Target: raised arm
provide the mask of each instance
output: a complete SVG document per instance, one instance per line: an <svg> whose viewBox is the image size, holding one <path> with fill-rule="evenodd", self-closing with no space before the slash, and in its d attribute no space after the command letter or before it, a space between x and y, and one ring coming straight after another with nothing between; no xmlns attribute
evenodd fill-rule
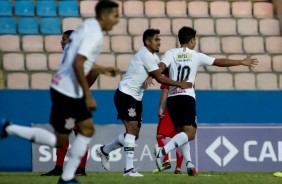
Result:
<svg viewBox="0 0 282 184"><path fill-rule="evenodd" d="M258 60L256 58L252 58L249 56L247 57L242 60L235 60L222 58L218 59L215 59L212 65L222 67L238 66L240 65L253 67L258 64Z"/></svg>

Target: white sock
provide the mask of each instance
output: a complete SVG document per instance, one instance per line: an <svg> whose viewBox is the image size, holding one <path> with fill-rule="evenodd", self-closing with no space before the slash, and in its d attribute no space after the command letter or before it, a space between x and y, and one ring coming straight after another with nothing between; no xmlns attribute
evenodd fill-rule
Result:
<svg viewBox="0 0 282 184"><path fill-rule="evenodd" d="M56 143L57 140L55 135L52 133L44 129L36 127L27 127L13 124L6 127L6 132L10 135L16 135L24 139L40 144L49 145L47 146L55 147Z"/></svg>
<svg viewBox="0 0 282 184"><path fill-rule="evenodd" d="M65 165L62 176L61 176L63 180L67 181L72 179L75 177L75 173L81 161L81 160L85 153L88 145L91 142L92 138L93 137L88 137L84 136L79 133L78 133L71 147L70 151L70 155L69 159Z"/></svg>
<svg viewBox="0 0 282 184"><path fill-rule="evenodd" d="M187 137L186 133L182 132L180 133L179 133L172 138L163 148L162 153L161 151L162 155L163 156L171 151L177 147L180 147L187 142L188 142L188 135Z"/></svg>
<svg viewBox="0 0 282 184"><path fill-rule="evenodd" d="M131 134L126 134L125 138L124 139L124 150L125 154L126 164L125 170L128 170L134 168L133 164L134 154L135 140L135 136Z"/></svg>
<svg viewBox="0 0 282 184"><path fill-rule="evenodd" d="M184 143L181 147L180 146L181 152L184 154L182 154L186 164L188 163L186 162L191 162L190 146L189 142Z"/></svg>
<svg viewBox="0 0 282 184"><path fill-rule="evenodd" d="M119 148L123 147L124 143L124 134L122 134L124 133L120 134L114 139L109 143L107 144L103 147L103 151L108 154L112 151Z"/></svg>

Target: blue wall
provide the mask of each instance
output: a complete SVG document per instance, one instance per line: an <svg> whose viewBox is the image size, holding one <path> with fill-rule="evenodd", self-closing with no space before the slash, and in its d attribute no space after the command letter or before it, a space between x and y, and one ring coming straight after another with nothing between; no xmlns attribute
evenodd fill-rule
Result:
<svg viewBox="0 0 282 184"><path fill-rule="evenodd" d="M197 91L197 105L198 123L225 124L248 124L252 123L259 124L282 124L282 91ZM50 108L50 100L49 91L43 90L0 90L0 117L5 117L17 124L26 125L30 126L31 123L48 123ZM14 136L8 138L0 141L0 171L31 171L31 143ZM109 124L122 123L116 119L116 112L113 101L114 91L100 91L93 92L98 105L97 111L93 113L95 124ZM157 123L157 110L160 90L154 91L146 91L144 97L143 103L144 107L143 112L143 123Z"/></svg>

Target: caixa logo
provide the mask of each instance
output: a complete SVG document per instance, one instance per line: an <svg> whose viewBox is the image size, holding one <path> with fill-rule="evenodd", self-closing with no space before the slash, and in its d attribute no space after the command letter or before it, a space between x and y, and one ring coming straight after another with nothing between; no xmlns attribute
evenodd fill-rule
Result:
<svg viewBox="0 0 282 184"><path fill-rule="evenodd" d="M236 162L248 162L248 164L256 163L273 164L277 163L282 162L282 141L277 141L277 138L274 140L270 138L267 140L236 140L236 145L241 148L240 153L238 156L239 150L224 136L219 136L209 145L205 152L219 167L225 167L232 160L236 157ZM223 155L219 155L220 151L224 148L228 152Z"/></svg>
<svg viewBox="0 0 282 184"><path fill-rule="evenodd" d="M218 136L205 151L208 156L219 166L221 167L225 167L238 153L238 149L224 136ZM222 159L216 152L216 151L222 144L228 151L228 152Z"/></svg>

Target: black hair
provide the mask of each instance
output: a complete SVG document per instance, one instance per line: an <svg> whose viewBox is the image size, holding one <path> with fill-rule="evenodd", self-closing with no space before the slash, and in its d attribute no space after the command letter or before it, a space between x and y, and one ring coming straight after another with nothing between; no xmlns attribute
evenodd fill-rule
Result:
<svg viewBox="0 0 282 184"><path fill-rule="evenodd" d="M189 42L191 39L196 37L196 30L192 29L194 28L184 26L179 30L178 35L178 37L180 44L184 44Z"/></svg>
<svg viewBox="0 0 282 184"><path fill-rule="evenodd" d="M68 30L66 31L62 34L68 35L68 38L70 36L73 31L74 30Z"/></svg>
<svg viewBox="0 0 282 184"><path fill-rule="evenodd" d="M113 8L118 8L119 6L119 4L113 1L109 0L99 0L99 1L96 6L95 9L96 16L98 19L101 18L101 14L106 10L107 11L112 9Z"/></svg>
<svg viewBox="0 0 282 184"><path fill-rule="evenodd" d="M160 30L158 29L147 29L143 34L143 43L145 47L146 45L145 41L148 39L149 39L153 38L155 34L160 34Z"/></svg>

